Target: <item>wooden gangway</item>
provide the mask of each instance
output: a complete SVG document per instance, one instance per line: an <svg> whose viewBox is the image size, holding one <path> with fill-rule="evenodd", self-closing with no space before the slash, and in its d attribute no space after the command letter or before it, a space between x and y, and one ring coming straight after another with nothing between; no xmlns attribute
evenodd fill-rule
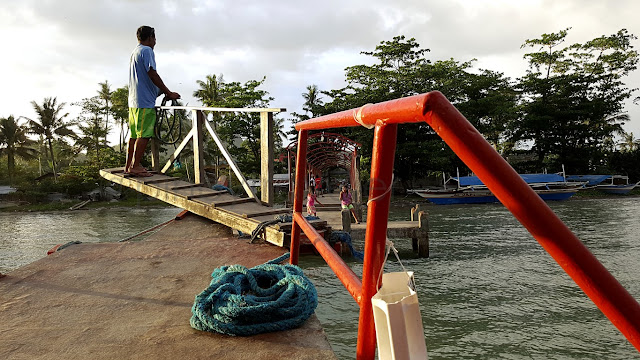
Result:
<svg viewBox="0 0 640 360"><path fill-rule="evenodd" d="M214 221L246 234L252 234L257 228L263 228L260 237L270 243L283 247L290 247L292 222L275 222L275 216L294 213L291 208L274 208L273 166L274 162L274 148L273 133L274 125L273 114L287 109L281 108L226 108L171 106L160 106L158 111L169 112L173 111L173 119L177 119L175 110L191 110L191 128L162 167L160 163L159 149L154 138L151 142L153 177L133 177L125 174L123 167L100 170L100 175L111 182L119 184ZM260 198L255 194L224 144L207 119L208 112L244 112L260 114L260 126L261 166L260 179L261 187ZM206 177L204 169L204 136L208 133L248 197L233 196L226 191L214 190L206 186ZM412 212L412 221L396 222L388 227L388 238L410 238L414 249L420 256L428 257L428 234L426 222L414 221ZM332 228L346 230L341 218L339 203L332 204L328 200L327 207L320 205L318 209L321 219L308 221L321 236L330 238ZM194 183L187 182L164 174L173 164L190 142L192 142ZM364 239L364 225L354 225L348 229L355 237ZM305 236L301 236L303 243L309 241Z"/></svg>
<svg viewBox="0 0 640 360"><path fill-rule="evenodd" d="M199 184L189 183L178 178L154 172L151 177L133 177L124 173L124 168L100 169L100 175L110 181L132 189L193 213L212 220L247 234L251 234L254 230L264 222L272 220L278 215L292 213L291 208L275 208L267 205L258 200L249 197L243 198L231 195L227 191L214 190ZM291 222L283 222L264 226L264 240L278 246L288 246ZM316 220L313 225L322 230L326 225L326 221Z"/></svg>

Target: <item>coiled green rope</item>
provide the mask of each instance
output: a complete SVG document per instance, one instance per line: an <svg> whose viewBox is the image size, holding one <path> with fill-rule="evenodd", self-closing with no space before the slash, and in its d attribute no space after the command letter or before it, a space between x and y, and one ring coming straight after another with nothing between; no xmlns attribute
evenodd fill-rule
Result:
<svg viewBox="0 0 640 360"><path fill-rule="evenodd" d="M289 258L289 253L264 264L249 268L239 265L224 266L214 269L209 287L195 297L190 324L194 329L231 335L247 336L262 333L292 329L301 326L313 313L318 304L316 288L297 265L279 265L278 263Z"/></svg>

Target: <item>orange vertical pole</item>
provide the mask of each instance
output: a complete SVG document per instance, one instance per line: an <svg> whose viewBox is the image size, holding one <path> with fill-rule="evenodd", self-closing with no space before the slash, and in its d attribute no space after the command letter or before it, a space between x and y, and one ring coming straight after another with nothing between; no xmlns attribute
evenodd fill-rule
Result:
<svg viewBox="0 0 640 360"><path fill-rule="evenodd" d="M293 213L302 213L302 206L304 195L306 172L306 165L308 134L308 130L300 130L299 134L296 161L296 171L294 195ZM300 225L293 219L290 248L290 264L297 265L299 257L300 233Z"/></svg>
<svg viewBox="0 0 640 360"><path fill-rule="evenodd" d="M397 124L387 125L376 125L374 136L369 194L369 199L375 199L369 202L367 216L367 225L365 239L365 257L363 265L362 286L362 300L360 308L357 347L357 360L373 360L375 356L376 342L375 327L373 317L371 298L378 290L380 272L383 265L385 250L388 218L395 152L397 133Z"/></svg>

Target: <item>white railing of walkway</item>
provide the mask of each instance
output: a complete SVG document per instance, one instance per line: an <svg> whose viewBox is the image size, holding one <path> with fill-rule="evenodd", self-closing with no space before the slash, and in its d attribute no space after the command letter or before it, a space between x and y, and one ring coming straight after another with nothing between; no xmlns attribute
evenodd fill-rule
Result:
<svg viewBox="0 0 640 360"><path fill-rule="evenodd" d="M248 196L254 199L259 203L273 204L274 197L273 182L274 145L273 134L274 125L273 114L286 111L286 108L227 108L184 106L159 106L159 110L187 110L192 112L192 128L169 158L160 172L164 173L167 171L181 152L192 139L193 142L195 184L205 183L204 164L203 127L207 129L220 151L242 185ZM218 136L206 119L205 112L260 112L261 173L261 199L258 199L248 184L242 173ZM155 145L152 149L154 169L158 168L159 160L159 152Z"/></svg>

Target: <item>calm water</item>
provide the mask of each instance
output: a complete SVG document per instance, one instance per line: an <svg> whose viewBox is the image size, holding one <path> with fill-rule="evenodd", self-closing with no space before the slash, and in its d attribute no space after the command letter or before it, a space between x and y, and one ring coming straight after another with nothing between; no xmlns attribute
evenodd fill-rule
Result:
<svg viewBox="0 0 640 360"><path fill-rule="evenodd" d="M16 213L0 212L0 272L5 273L16 268L27 264L46 256L47 251L58 244L64 244L71 241L94 242L116 242L171 219L177 215L181 210L176 208L161 208L151 209L143 207L139 208L116 208L36 213Z"/></svg>
<svg viewBox="0 0 640 360"><path fill-rule="evenodd" d="M406 268L415 272L426 341L430 359L627 359L640 358L638 353L504 207L496 203L459 206L423 205L429 213L430 230L430 259L418 259L412 254L410 240L394 241ZM577 200L548 203L553 209L636 299L640 297L640 198ZM355 359L358 307L329 270L318 259L305 261L305 271L313 280L319 290L320 304L317 313L339 358ZM401 271L400 266L394 261L387 264L387 271ZM397 219L405 219L407 210L393 212ZM357 274L361 275L361 264L350 262Z"/></svg>
<svg viewBox="0 0 640 360"><path fill-rule="evenodd" d="M640 358L639 354L510 214L499 204L455 206L424 206L429 213L431 250L430 259L414 258L409 240L396 240L395 244L406 267L415 272L428 351L431 359L625 359ZM0 272L6 272L44 256L47 250L57 244L75 240L86 242L117 241L169 219L179 213L177 209L114 209L38 214L32 213L22 214L0 213ZM578 200L549 203L555 211L634 297L640 299L640 198ZM355 359L358 307L320 258L303 256L300 264L319 290L320 302L317 312L335 351L340 359ZM393 217L400 219L408 218L408 208L393 211ZM401 266L391 260L385 269L398 272ZM361 273L361 264L348 260L357 274Z"/></svg>

